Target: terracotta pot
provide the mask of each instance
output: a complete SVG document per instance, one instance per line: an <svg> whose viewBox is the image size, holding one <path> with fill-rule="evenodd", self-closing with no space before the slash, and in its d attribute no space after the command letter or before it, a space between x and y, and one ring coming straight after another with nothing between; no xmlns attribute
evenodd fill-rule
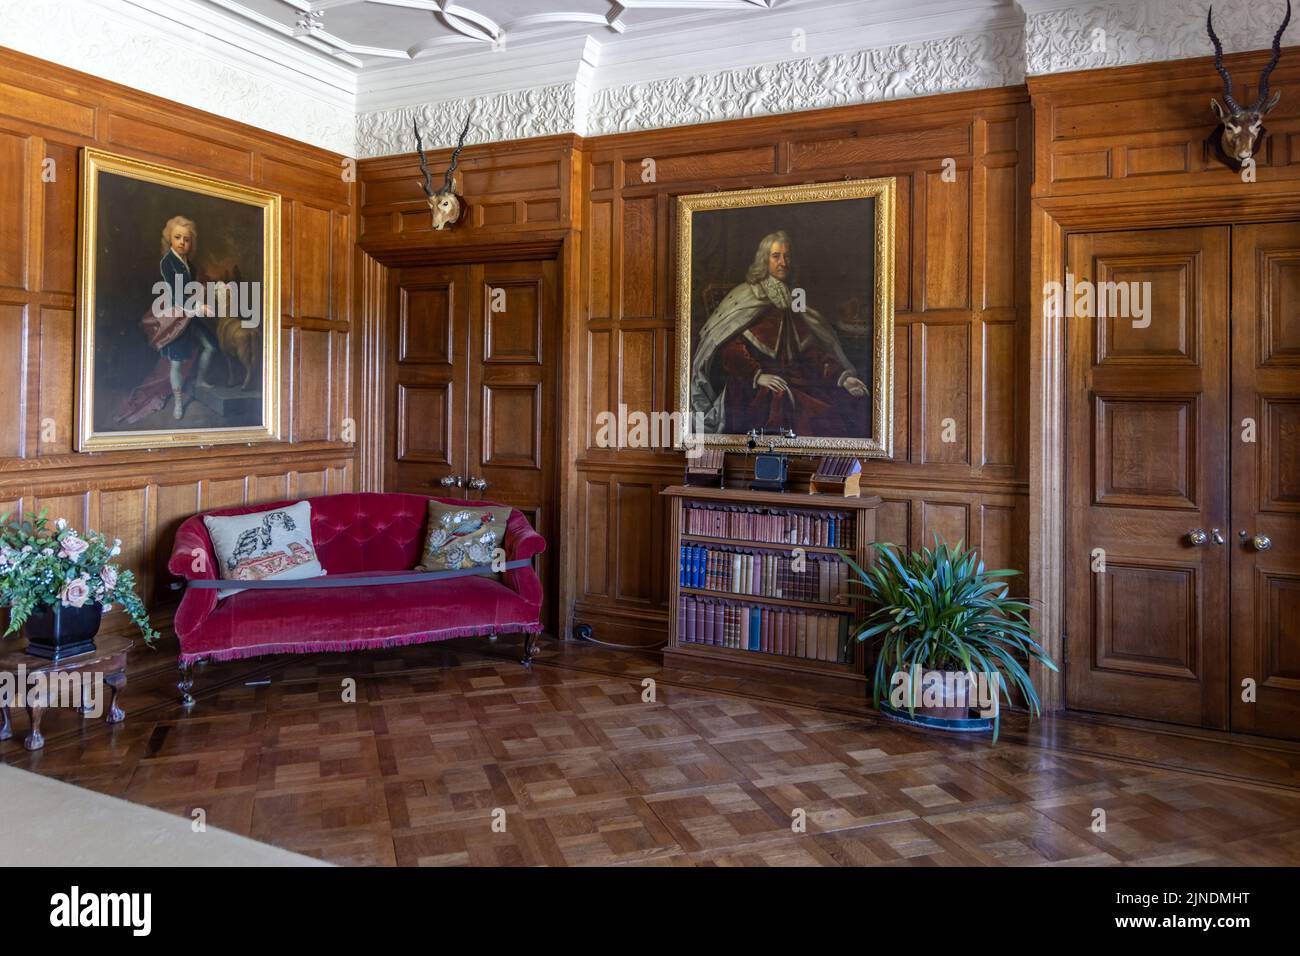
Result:
<svg viewBox="0 0 1300 956"><path fill-rule="evenodd" d="M80 608L60 604L39 606L31 613L23 627L23 632L29 641L25 652L33 656L58 661L95 650L94 638L101 624L102 606L97 603L88 603Z"/></svg>

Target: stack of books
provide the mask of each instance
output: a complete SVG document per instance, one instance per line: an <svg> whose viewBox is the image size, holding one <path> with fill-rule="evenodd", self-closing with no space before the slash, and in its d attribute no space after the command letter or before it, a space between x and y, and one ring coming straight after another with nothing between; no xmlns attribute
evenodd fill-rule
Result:
<svg viewBox="0 0 1300 956"><path fill-rule="evenodd" d="M682 509L682 534L740 539L773 543L840 548L851 550L856 547L853 514L849 512L781 509L761 507L730 507L687 502Z"/></svg>
<svg viewBox="0 0 1300 956"><path fill-rule="evenodd" d="M730 547L695 545L681 545L679 557L679 586L741 594L825 603L844 603L848 582L848 566L838 556L816 553L795 556L789 553L755 549L748 551Z"/></svg>
<svg viewBox="0 0 1300 956"><path fill-rule="evenodd" d="M681 643L717 646L819 661L848 662L852 660L852 649L849 638L848 617L842 614L793 608L743 604L711 598L682 595L679 602L678 638Z"/></svg>

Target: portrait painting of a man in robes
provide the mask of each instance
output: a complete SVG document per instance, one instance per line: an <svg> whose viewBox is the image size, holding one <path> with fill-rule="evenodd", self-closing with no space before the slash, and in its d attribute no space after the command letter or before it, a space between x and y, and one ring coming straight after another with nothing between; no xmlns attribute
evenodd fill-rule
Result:
<svg viewBox="0 0 1300 956"><path fill-rule="evenodd" d="M869 455L887 455L890 445L890 344L892 340L892 249L893 179L711 194L679 198L679 236L683 273L679 278L679 398L702 442L737 444L753 429L794 431L796 438L785 446L843 448Z"/></svg>

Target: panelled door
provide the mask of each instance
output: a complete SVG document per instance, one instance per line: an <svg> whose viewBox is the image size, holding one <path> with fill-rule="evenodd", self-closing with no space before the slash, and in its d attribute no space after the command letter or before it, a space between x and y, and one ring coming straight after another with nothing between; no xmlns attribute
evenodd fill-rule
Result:
<svg viewBox="0 0 1300 956"><path fill-rule="evenodd" d="M548 540L548 549L536 564L545 589L548 625L554 626L554 580L550 569L558 548L554 509L556 486L558 303L554 260L395 269L390 277L387 374L386 490L493 501L519 508Z"/></svg>
<svg viewBox="0 0 1300 956"><path fill-rule="evenodd" d="M1072 708L1210 727L1227 727L1230 523L1227 507L1229 357L1228 340L1230 232L1225 227L1083 234L1070 237L1067 260L1075 285L1065 295L1093 284L1093 309L1074 296L1085 315L1067 316L1066 531L1066 701ZM1130 300L1126 309L1120 289L1103 283L1123 283Z"/></svg>
<svg viewBox="0 0 1300 956"><path fill-rule="evenodd" d="M1300 738L1300 223L1287 223L1233 227L1232 340L1232 519L1230 539L1232 558L1232 728L1237 731Z"/></svg>

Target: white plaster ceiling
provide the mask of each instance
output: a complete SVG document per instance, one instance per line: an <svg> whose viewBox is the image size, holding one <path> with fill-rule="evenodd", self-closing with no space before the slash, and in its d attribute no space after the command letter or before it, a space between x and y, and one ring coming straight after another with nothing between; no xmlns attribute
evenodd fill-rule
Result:
<svg viewBox="0 0 1300 956"><path fill-rule="evenodd" d="M500 52L503 47L577 36L607 38L664 29L695 30L734 23L736 17L776 8L781 0L531 0L205 0L209 5L229 11L273 34L291 38L312 49L329 54L359 70L397 61L485 50Z"/></svg>

